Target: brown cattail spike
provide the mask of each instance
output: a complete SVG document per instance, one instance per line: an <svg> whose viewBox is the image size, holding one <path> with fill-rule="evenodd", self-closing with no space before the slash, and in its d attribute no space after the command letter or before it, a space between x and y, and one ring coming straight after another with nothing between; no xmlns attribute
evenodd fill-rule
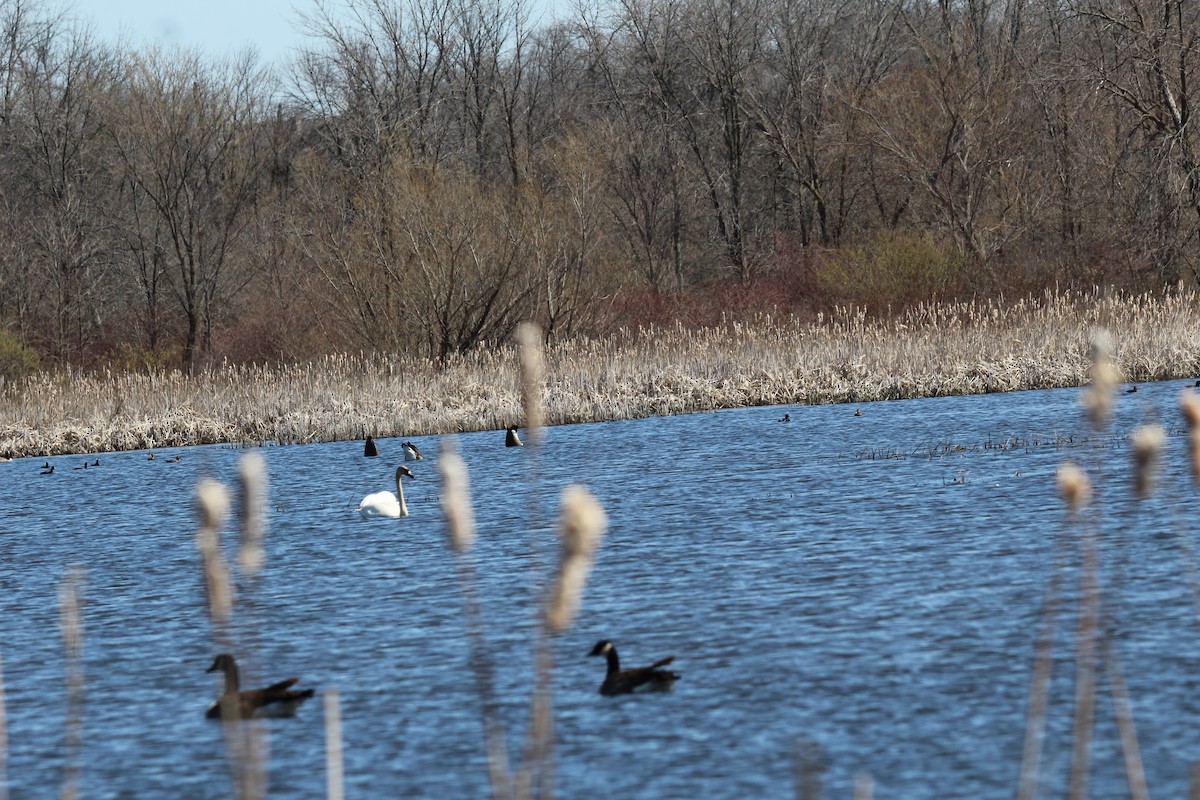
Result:
<svg viewBox="0 0 1200 800"><path fill-rule="evenodd" d="M525 415L525 425L530 443L535 445L540 442L543 416L542 409L542 395L544 364L542 345L542 332L535 323L525 322L517 328L517 337L521 370L522 395Z"/></svg>
<svg viewBox="0 0 1200 800"><path fill-rule="evenodd" d="M1185 390L1181 397L1181 405L1188 429L1190 461L1194 480L1197 486L1200 487L1200 393Z"/></svg>
<svg viewBox="0 0 1200 800"><path fill-rule="evenodd" d="M1057 472L1057 482L1059 490L1072 513L1076 513L1090 500L1090 483L1084 472L1076 465L1068 462L1060 466Z"/></svg>
<svg viewBox="0 0 1200 800"><path fill-rule="evenodd" d="M441 503L446 522L449 541L452 548L459 553L465 552L472 546L475 536L475 527L470 497L469 478L466 466L461 457L448 446L443 448L439 463L443 486L441 496Z"/></svg>
<svg viewBox="0 0 1200 800"><path fill-rule="evenodd" d="M1134 484L1135 495L1142 500L1152 493L1161 452L1166 440L1166 431L1156 423L1139 427L1132 435L1131 441L1135 465Z"/></svg>
<svg viewBox="0 0 1200 800"><path fill-rule="evenodd" d="M265 561L265 552L262 541L265 527L263 523L264 498L266 497L266 471L264 458L256 453L248 453L241 460L239 466L242 499L241 514L241 539L238 558L239 567L242 574L248 577L256 576Z"/></svg>
<svg viewBox="0 0 1200 800"><path fill-rule="evenodd" d="M1090 384L1081 396L1081 403L1093 427L1102 428L1106 426L1111 415L1115 388L1120 379L1120 374L1112 359L1113 344L1110 336L1105 329L1098 329L1093 332L1089 347L1089 354L1091 365L1089 370Z"/></svg>
<svg viewBox="0 0 1200 800"><path fill-rule="evenodd" d="M227 566L220 551L219 532L229 509L230 502L228 492L222 484L210 479L200 481L197 490L197 506L202 524L197 533L197 546L202 556L211 617L215 625L222 626L228 623L232 612L232 584Z"/></svg>
<svg viewBox="0 0 1200 800"><path fill-rule="evenodd" d="M562 546L559 570L546 606L546 624L551 631L560 632L568 629L573 622L579 607L584 587L606 524L606 516L600 504L590 492L579 486L569 486L563 492L559 531Z"/></svg>

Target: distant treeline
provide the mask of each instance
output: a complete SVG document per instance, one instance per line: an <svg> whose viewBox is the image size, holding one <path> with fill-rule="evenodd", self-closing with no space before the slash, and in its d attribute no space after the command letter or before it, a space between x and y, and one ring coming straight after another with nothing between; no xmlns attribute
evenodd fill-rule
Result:
<svg viewBox="0 0 1200 800"><path fill-rule="evenodd" d="M1200 132L1191 114L1200 106L1200 3L1195 0L916 0L582 0L567 17L540 23L523 0L315 0L299 12L314 44L290 63L268 71L251 56L215 61L197 53L133 51L106 46L54 7L24 0L0 2L0 376L47 364L192 369L203 363L301 359L338 351L402 352L436 360L506 339L520 320L533 319L554 339L603 333L617 326L678 316L710 324L713 312L814 311L852 302L884 313L919 301L1103 284L1138 290L1196 282L1200 260Z"/></svg>

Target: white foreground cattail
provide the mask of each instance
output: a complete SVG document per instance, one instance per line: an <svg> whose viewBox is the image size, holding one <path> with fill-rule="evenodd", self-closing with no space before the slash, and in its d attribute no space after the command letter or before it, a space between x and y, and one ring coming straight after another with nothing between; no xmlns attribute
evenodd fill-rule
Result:
<svg viewBox="0 0 1200 800"><path fill-rule="evenodd" d="M265 560L265 552L263 542L265 528L263 520L266 492L266 472L264 458L259 453L248 453L240 459L239 468L242 499L241 512L241 539L238 558L239 568L242 574L249 577L257 575Z"/></svg>
<svg viewBox="0 0 1200 800"><path fill-rule="evenodd" d="M1189 441L1190 461L1194 480L1200 488L1200 394L1190 390L1184 392L1181 397L1181 405L1189 433Z"/></svg>
<svg viewBox="0 0 1200 800"><path fill-rule="evenodd" d="M569 628L578 612L584 587L592 566L595 554L606 525L606 516L602 507L592 494L582 487L573 485L563 491L559 528L561 555L558 574L552 587L546 609L546 624L551 631L560 632Z"/></svg>
<svg viewBox="0 0 1200 800"><path fill-rule="evenodd" d="M1137 497L1144 499L1152 493L1161 453L1166 441L1166 432L1160 425L1151 424L1139 427L1132 435L1131 441L1135 467L1134 478L1134 492Z"/></svg>
<svg viewBox="0 0 1200 800"><path fill-rule="evenodd" d="M542 401L544 362L542 347L542 332L536 324L524 321L517 329L517 336L526 431L531 445L539 444L541 436L543 422Z"/></svg>
<svg viewBox="0 0 1200 800"><path fill-rule="evenodd" d="M1111 415L1115 388L1121 376L1112 359L1112 338L1105 329L1096 329L1092 334L1089 349L1091 365L1089 370L1090 384L1084 391L1081 397L1081 402L1086 414L1094 427L1101 428L1106 427Z"/></svg>
<svg viewBox="0 0 1200 800"><path fill-rule="evenodd" d="M197 503L201 524L197 534L197 545L202 557L211 618L216 625L223 626L228 623L232 612L233 590L228 569L220 551L219 533L229 509L230 501L228 493L223 485L211 479L203 479L197 486Z"/></svg>
<svg viewBox="0 0 1200 800"><path fill-rule="evenodd" d="M1059 490L1072 513L1077 513L1090 499L1090 483L1085 473L1075 464L1068 462L1060 466L1057 472L1057 482Z"/></svg>
<svg viewBox="0 0 1200 800"><path fill-rule="evenodd" d="M447 527L449 542L454 551L461 554L467 551L473 544L475 537L475 527L470 496L468 471L461 457L447 445L443 447L439 462L439 470L442 476L441 504Z"/></svg>

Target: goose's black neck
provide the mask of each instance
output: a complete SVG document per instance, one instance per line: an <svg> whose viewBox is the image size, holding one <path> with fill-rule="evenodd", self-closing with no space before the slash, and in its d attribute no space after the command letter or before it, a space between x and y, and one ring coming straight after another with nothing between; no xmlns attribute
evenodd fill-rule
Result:
<svg viewBox="0 0 1200 800"><path fill-rule="evenodd" d="M234 661L231 659L224 665L225 685L225 694L238 694L240 687L240 682L238 668Z"/></svg>
<svg viewBox="0 0 1200 800"><path fill-rule="evenodd" d="M619 659L617 651L615 647L611 647L606 651L607 671L607 675L610 676L617 674L620 670Z"/></svg>

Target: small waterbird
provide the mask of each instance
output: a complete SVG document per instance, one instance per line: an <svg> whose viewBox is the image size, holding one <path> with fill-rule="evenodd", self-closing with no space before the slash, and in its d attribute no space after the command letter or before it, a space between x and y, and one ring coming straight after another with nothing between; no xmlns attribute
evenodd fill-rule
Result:
<svg viewBox="0 0 1200 800"><path fill-rule="evenodd" d="M669 656L655 662L649 666L621 670L618 654L615 645L609 640L600 640L593 648L588 656L605 656L607 661L607 672L599 690L600 694L609 696L644 691L663 691L671 688L673 682L679 678L678 674L661 668L673 662L675 656Z"/></svg>
<svg viewBox="0 0 1200 800"><path fill-rule="evenodd" d="M205 716L210 719L245 719L267 717L292 717L304 701L314 695L314 689L296 690L290 688L300 680L294 677L272 684L262 689L241 691L237 664L233 656L223 653L216 656L207 672L222 671L224 675L224 693L207 710Z"/></svg>

